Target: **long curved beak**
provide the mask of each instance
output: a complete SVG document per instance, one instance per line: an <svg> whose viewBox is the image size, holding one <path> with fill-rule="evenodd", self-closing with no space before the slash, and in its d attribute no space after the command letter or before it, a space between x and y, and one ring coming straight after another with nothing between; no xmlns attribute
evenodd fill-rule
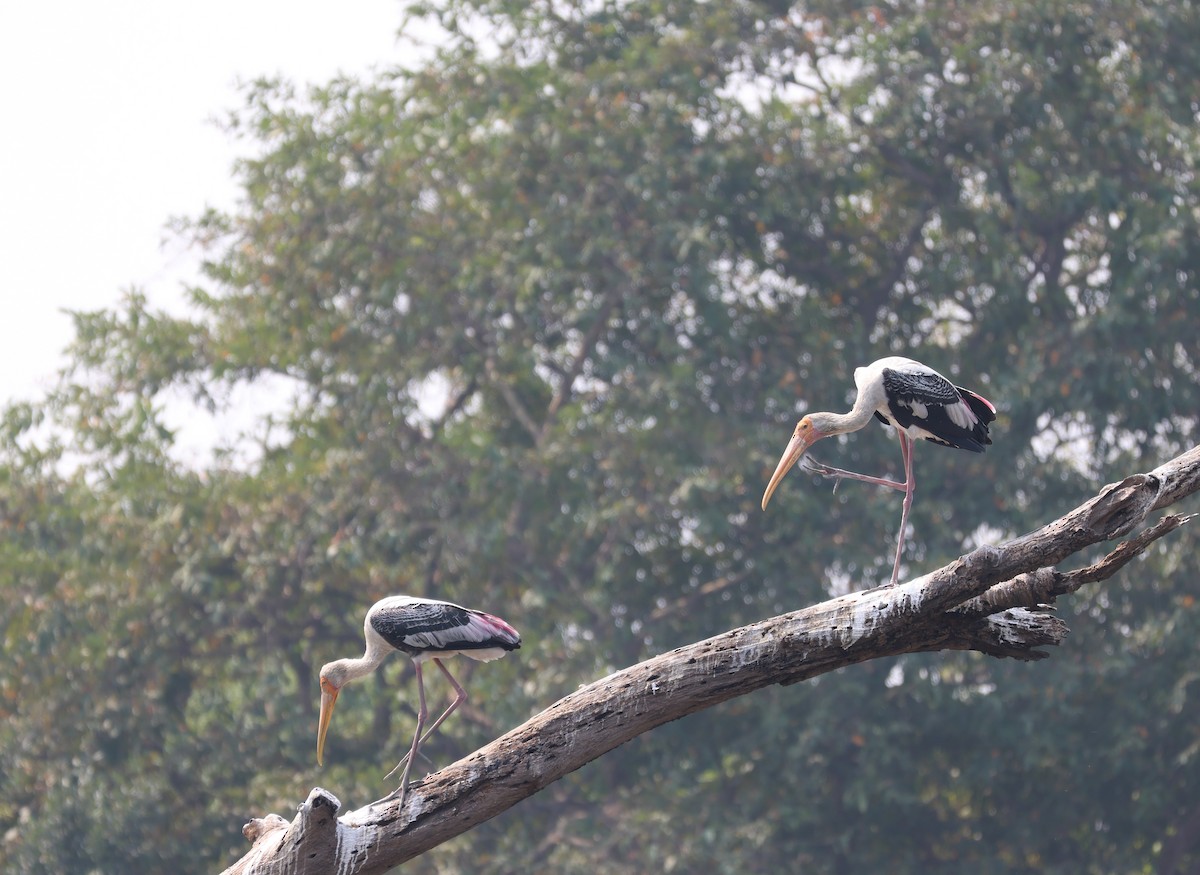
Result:
<svg viewBox="0 0 1200 875"><path fill-rule="evenodd" d="M794 433L778 463L763 495L761 506L764 511L778 485L790 469L803 455L813 443L813 434L810 430L807 434Z"/></svg>
<svg viewBox="0 0 1200 875"><path fill-rule="evenodd" d="M323 750L327 733L335 703L339 693L339 689L323 681L320 688L322 689L317 743L317 757L318 765L323 765Z"/></svg>

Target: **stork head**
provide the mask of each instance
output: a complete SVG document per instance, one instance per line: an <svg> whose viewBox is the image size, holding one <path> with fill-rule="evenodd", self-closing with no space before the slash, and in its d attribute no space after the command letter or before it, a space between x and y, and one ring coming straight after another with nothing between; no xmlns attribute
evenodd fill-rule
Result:
<svg viewBox="0 0 1200 875"><path fill-rule="evenodd" d="M812 416L806 415L797 423L794 433L776 467L765 490L761 505L764 512L773 493L786 474L817 440L828 436L829 432L822 429Z"/></svg>
<svg viewBox="0 0 1200 875"><path fill-rule="evenodd" d="M323 761L323 750L328 729L334 707L341 688L347 680L345 669L341 661L325 664L320 671L320 680L321 698L317 745L317 760L320 766Z"/></svg>

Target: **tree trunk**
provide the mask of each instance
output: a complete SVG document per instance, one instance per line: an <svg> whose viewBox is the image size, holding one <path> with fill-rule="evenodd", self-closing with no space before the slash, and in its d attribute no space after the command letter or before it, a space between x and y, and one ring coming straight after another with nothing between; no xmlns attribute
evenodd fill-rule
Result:
<svg viewBox="0 0 1200 875"><path fill-rule="evenodd" d="M1090 566L1067 573L1053 567L1089 545L1127 535L1151 513L1200 490L1200 446L1148 473L1132 475L1045 527L997 547L982 547L931 573L900 585L853 593L712 637L658 656L587 685L471 755L410 786L402 810L392 800L338 815L342 804L331 792L315 787L291 824L276 815L253 819L242 830L254 847L225 874L382 873L490 818L623 743L662 724L772 684L792 684L841 667L884 656L948 649L973 649L993 656L1032 660L1048 656L1039 647L1061 643L1069 629L1051 612L1054 598L1108 577L1155 540L1190 518L1168 515Z"/></svg>

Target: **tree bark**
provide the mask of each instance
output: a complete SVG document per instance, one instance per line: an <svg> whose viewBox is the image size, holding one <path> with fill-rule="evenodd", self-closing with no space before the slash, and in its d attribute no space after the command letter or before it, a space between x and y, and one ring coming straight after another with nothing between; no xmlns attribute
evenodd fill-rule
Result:
<svg viewBox="0 0 1200 875"><path fill-rule="evenodd" d="M1097 496L1042 528L1001 545L980 548L931 573L899 585L857 592L717 635L658 656L582 687L482 749L410 786L402 810L392 800L338 815L342 805L332 793L316 787L290 823L275 815L253 820L242 830L254 847L225 874L383 873L490 818L623 743L662 724L773 684L793 684L841 667L884 656L948 649L973 649L993 656L1032 660L1048 656L1040 647L1060 644L1069 629L1051 612L1053 601L1085 584L1105 579L1158 538L1179 527L1191 517L1168 515L1086 568L1063 573L1053 566L1088 546L1127 535L1152 513L1200 490L1200 446L1151 471L1104 487Z"/></svg>

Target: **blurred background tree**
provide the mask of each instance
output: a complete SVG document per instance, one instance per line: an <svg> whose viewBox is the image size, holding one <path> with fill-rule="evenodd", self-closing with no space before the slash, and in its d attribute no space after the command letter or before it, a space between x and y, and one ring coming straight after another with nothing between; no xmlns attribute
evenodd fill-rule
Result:
<svg viewBox="0 0 1200 875"><path fill-rule="evenodd" d="M888 578L900 498L887 491L789 478L766 516L757 507L765 480L800 413L850 403L853 367L889 353L913 355L994 399L1002 412L987 456L919 450L922 483L906 565L911 575L1056 516L1107 481L1152 466L1197 442L1200 316L1198 147L1200 14L1192 3L814 4L450 0L409 9L445 30L422 63L301 93L282 82L256 83L228 127L247 141L241 210L198 217L187 229L211 255L190 319L166 317L134 293L117 312L78 314L72 368L46 406L7 408L0 450L4 672L0 676L0 858L6 871L209 872L242 854L245 816L289 809L318 781L357 806L387 790L380 777L402 754L413 715L411 675L401 659L342 701L323 772L314 769L316 667L360 648L363 611L381 595L403 592L461 601L503 614L524 633L524 648L471 681L472 703L428 744L429 769L453 760L594 677L683 643ZM434 872L684 872L1187 872L1200 865L1197 553L1187 536L1166 542L1116 580L1060 606L1075 634L1048 662L1024 666L963 653L908 656L735 701L643 737L425 858ZM174 462L162 410L172 392L213 408L241 383L276 385L293 399L286 423L263 423L252 462L219 455L200 471ZM829 444L817 455L855 470L897 473L896 442L871 429Z"/></svg>

